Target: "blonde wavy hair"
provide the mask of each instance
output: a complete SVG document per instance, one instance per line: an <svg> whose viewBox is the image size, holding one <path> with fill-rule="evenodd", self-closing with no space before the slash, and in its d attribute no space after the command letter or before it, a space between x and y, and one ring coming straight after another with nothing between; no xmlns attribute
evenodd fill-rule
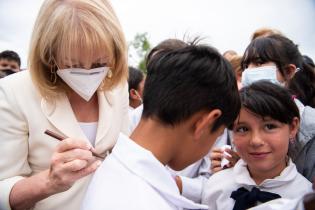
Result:
<svg viewBox="0 0 315 210"><path fill-rule="evenodd" d="M42 96L46 98L51 98L56 97L61 91L65 91L70 88L59 78L54 82L51 76L56 76L54 72L58 69L57 65L77 54L83 51L88 55L86 58L89 63L93 61L97 49L104 53L108 59L108 64L112 72L111 78L106 77L100 87L101 90L109 90L119 84L127 80L128 73L127 54L127 45L118 19L110 3L106 0L46 0L42 5L34 26L30 47L28 62L28 66L31 73L32 80Z"/></svg>

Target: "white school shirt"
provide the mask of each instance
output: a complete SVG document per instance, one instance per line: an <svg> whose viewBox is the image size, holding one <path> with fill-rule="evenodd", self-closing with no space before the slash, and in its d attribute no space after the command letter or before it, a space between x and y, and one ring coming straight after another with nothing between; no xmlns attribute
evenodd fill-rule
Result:
<svg viewBox="0 0 315 210"><path fill-rule="evenodd" d="M203 188L206 182L211 175L211 167L210 154L213 148L220 147L223 145L227 144L227 139L228 131L229 130L225 129L222 135L218 137L218 138L207 155L203 158L180 171L175 171L176 175L179 175L182 181L182 195L189 199L195 201L193 202L201 203L201 199Z"/></svg>
<svg viewBox="0 0 315 210"><path fill-rule="evenodd" d="M140 122L143 110L143 104L142 104L136 108L132 110L129 110L129 132L132 133L135 128L136 128L139 123Z"/></svg>
<svg viewBox="0 0 315 210"><path fill-rule="evenodd" d="M210 157L211 149L208 154L203 158L187 167L181 171L173 171L172 169L168 168L174 176L179 175L182 181L182 195L191 200L200 204L201 200L201 196L204 184L211 175L211 164ZM129 130L131 134L133 131L140 122L143 110L143 103L139 106L131 111L129 116L130 118ZM226 128L223 133L216 141L212 148L219 147L223 145L227 144L227 139L228 131Z"/></svg>
<svg viewBox="0 0 315 210"><path fill-rule="evenodd" d="M270 201L259 205L248 210L305 210L303 200L304 196L294 199L291 199L281 198Z"/></svg>
<svg viewBox="0 0 315 210"><path fill-rule="evenodd" d="M234 167L235 168L226 169L217 173L211 176L204 187L204 190L202 194L202 203L208 205L210 210L222 210L233 209L235 203L234 199L230 198L231 193L241 187L243 187L250 191L253 187L257 187L262 191L272 192L278 194L283 198L294 199L312 191L312 184L305 178L300 174L297 171L295 164L290 160L288 165L281 173L281 174L273 179L268 179L264 180L261 184L257 186L253 179L250 176L249 172L247 168L247 165L241 158Z"/></svg>
<svg viewBox="0 0 315 210"><path fill-rule="evenodd" d="M81 210L121 210L125 209L132 210L180 210L184 208L191 209L208 209L206 205L197 204L181 195L175 182L170 173L163 164L160 163L151 152L140 146L123 134L120 134L119 138L111 154L106 158L102 164L97 170L91 181L84 199Z"/></svg>

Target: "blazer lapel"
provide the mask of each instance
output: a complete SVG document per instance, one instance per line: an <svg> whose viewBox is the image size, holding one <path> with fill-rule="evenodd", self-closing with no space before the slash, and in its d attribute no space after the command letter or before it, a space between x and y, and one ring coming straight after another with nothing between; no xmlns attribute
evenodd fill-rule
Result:
<svg viewBox="0 0 315 210"><path fill-rule="evenodd" d="M95 147L98 152L103 153L108 148L113 145L107 145L113 141L102 141L105 137L105 136L109 134L111 126L112 126L113 122L113 114L114 110L113 109L114 103L114 99L111 91L105 91L107 92L99 91L98 92L99 114L99 118L97 131L95 143Z"/></svg>
<svg viewBox="0 0 315 210"><path fill-rule="evenodd" d="M47 100L43 99L42 99L41 103L41 107L43 111L43 112L52 125L60 132L60 134L65 136L66 137L72 137L82 139L89 142L89 141L84 134L77 121L72 109L69 101L66 95L62 94L61 96L56 99L52 102L48 102Z"/></svg>

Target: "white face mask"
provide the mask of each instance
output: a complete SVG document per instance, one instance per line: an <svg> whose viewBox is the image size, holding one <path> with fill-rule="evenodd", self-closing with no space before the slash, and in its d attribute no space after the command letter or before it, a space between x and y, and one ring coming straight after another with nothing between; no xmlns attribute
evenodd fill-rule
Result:
<svg viewBox="0 0 315 210"><path fill-rule="evenodd" d="M72 88L77 94L81 96L84 100L89 101L100 85L106 76L108 72L109 68L107 67L98 67L100 68L96 68L88 70L80 68L75 68L63 69L57 70L57 73L68 86Z"/></svg>
<svg viewBox="0 0 315 210"><path fill-rule="evenodd" d="M282 85L277 79L277 67L275 66L264 66L262 67L253 68L249 69L245 69L243 73L242 74L242 87L247 86L257 81L262 80L267 80L273 83L280 85Z"/></svg>

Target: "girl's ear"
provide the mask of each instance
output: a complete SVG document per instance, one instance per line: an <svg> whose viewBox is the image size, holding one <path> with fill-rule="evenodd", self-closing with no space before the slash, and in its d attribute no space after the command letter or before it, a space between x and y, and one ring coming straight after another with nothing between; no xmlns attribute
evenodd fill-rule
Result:
<svg viewBox="0 0 315 210"><path fill-rule="evenodd" d="M296 136L298 132L300 124L300 121L298 117L294 117L290 125L290 139L295 139Z"/></svg>
<svg viewBox="0 0 315 210"><path fill-rule="evenodd" d="M296 70L297 67L293 64L290 64L285 67L286 80L289 80L293 78L295 74Z"/></svg>

